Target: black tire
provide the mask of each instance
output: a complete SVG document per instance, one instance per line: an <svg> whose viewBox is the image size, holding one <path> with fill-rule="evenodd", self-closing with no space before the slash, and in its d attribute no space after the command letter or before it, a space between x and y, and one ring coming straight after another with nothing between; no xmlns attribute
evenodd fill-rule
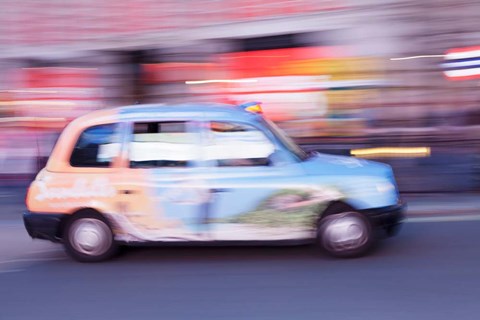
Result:
<svg viewBox="0 0 480 320"><path fill-rule="evenodd" d="M71 217L66 224L63 234L64 247L68 255L80 262L98 262L106 260L110 258L116 254L118 250L118 246L114 239L112 230L107 220L100 214L93 212L80 212Z"/></svg>
<svg viewBox="0 0 480 320"><path fill-rule="evenodd" d="M333 213L323 216L318 223L317 232L317 241L323 251L333 257L346 258L360 257L366 254L372 249L374 242L374 235L370 221L363 215L353 210L343 211L344 212Z"/></svg>

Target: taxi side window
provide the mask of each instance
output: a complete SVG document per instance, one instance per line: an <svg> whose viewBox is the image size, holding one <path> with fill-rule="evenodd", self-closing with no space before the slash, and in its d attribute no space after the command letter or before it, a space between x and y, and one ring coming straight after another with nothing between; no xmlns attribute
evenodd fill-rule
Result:
<svg viewBox="0 0 480 320"><path fill-rule="evenodd" d="M120 148L118 128L118 124L107 124L90 127L84 130L77 141L70 158L70 165L74 167L109 167L115 157L119 154Z"/></svg>
<svg viewBox="0 0 480 320"><path fill-rule="evenodd" d="M232 122L228 122L212 121L209 126L206 145L204 147L204 155L206 159L216 161L217 165L222 167L241 166L266 166L270 165L269 157L274 153L275 147L262 131L250 125Z"/></svg>
<svg viewBox="0 0 480 320"><path fill-rule="evenodd" d="M169 121L165 122L142 122L134 123L132 138L129 145L129 150L130 168L136 168L173 167L187 167L197 156L197 145L195 137L188 129L188 123L183 121Z"/></svg>

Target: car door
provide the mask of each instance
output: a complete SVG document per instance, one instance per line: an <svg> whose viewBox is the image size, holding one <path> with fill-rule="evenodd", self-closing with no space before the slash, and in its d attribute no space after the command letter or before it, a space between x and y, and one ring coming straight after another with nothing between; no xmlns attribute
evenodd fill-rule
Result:
<svg viewBox="0 0 480 320"><path fill-rule="evenodd" d="M120 203L120 214L116 217L117 222L122 228L124 240L129 241L191 241L200 239L196 227L199 207L205 196L205 188L198 178L200 173L198 165L199 151L199 134L198 127L195 122L182 120L168 120L140 121L132 122L125 142L127 146L126 150L124 168L122 174L122 185L119 191L122 195Z"/></svg>
<svg viewBox="0 0 480 320"><path fill-rule="evenodd" d="M314 196L314 191L304 175L301 164L280 145L267 130L256 125L234 121L209 121L204 127L203 135L202 156L208 165L208 171L205 175L209 189L209 194L200 211L203 217L205 231L214 239L223 241L292 240L312 238L314 227L313 223L318 203L311 201Z"/></svg>

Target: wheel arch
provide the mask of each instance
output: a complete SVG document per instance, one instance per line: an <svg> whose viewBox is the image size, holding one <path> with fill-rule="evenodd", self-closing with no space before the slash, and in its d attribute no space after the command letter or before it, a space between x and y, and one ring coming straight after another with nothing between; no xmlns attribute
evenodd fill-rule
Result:
<svg viewBox="0 0 480 320"><path fill-rule="evenodd" d="M348 211L352 211L362 213L363 210L358 207L364 208L364 203L358 203L358 201L350 201L347 199L343 199L341 200L335 200L328 203L326 207L322 211L318 212L317 218L315 222L317 226L321 219L329 215ZM367 215L363 216L371 223L372 223L371 219Z"/></svg>
<svg viewBox="0 0 480 320"><path fill-rule="evenodd" d="M57 232L57 237L61 239L63 239L64 235L64 232L69 222L75 217L77 217L81 215L90 216L94 216L102 220L107 223L107 224L113 232L113 227L110 220L102 213L98 210L90 207L86 207L84 208L80 208L67 215L61 220L60 225Z"/></svg>
<svg viewBox="0 0 480 320"><path fill-rule="evenodd" d="M328 215L339 213L346 211L351 211L349 210L357 211L357 209L346 201L338 200L334 200L336 201L331 201L326 207L319 215L319 219L320 219Z"/></svg>

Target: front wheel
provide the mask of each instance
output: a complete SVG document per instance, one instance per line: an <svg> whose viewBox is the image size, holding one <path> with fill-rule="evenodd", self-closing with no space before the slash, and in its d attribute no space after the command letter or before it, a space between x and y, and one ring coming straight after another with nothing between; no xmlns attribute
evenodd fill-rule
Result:
<svg viewBox="0 0 480 320"><path fill-rule="evenodd" d="M319 245L329 254L336 257L341 257L345 258L356 257L364 255L372 248L373 242L373 234L371 225L367 218L358 212L352 211L345 212L327 215L320 220L318 225L317 234Z"/></svg>
<svg viewBox="0 0 480 320"><path fill-rule="evenodd" d="M64 242L67 253L76 260L82 262L96 262L105 260L113 256L117 250L117 246L114 240L113 233L106 220L102 217L97 215L87 213L74 216L68 223L64 235Z"/></svg>

